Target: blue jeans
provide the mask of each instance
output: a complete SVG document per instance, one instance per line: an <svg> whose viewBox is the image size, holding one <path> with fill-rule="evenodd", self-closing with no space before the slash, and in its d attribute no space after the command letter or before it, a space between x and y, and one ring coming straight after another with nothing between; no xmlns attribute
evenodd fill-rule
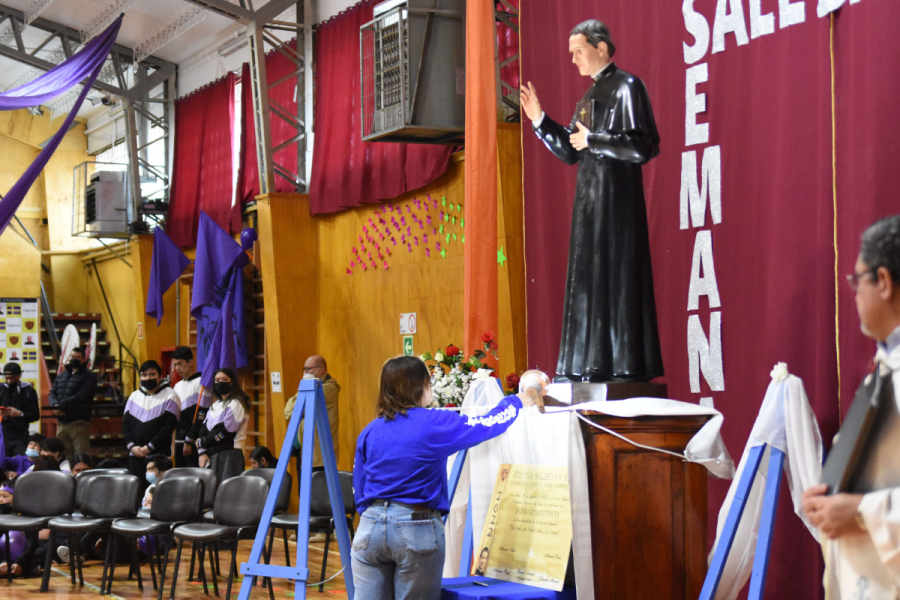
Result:
<svg viewBox="0 0 900 600"><path fill-rule="evenodd" d="M363 513L353 540L351 556L356 600L439 600L445 551L444 528L439 511L430 511L430 518L422 520L411 520L414 509L406 504L378 500Z"/></svg>

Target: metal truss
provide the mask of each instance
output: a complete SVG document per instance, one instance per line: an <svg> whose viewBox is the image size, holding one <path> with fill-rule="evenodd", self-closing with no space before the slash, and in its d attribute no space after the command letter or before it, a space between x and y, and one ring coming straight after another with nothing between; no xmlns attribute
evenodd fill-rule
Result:
<svg viewBox="0 0 900 600"><path fill-rule="evenodd" d="M152 177L163 182L160 192L167 196L169 183L171 138L170 134L174 111L176 65L152 56L143 57L137 69L129 70L135 62L136 53L131 49L114 43L106 63L92 87L110 98L103 103L115 104L120 99L125 113L126 131L126 147L129 159L129 179L134 205L131 214L140 216L143 201L141 182ZM8 28L0 36L0 54L34 68L16 82L15 87L49 70L70 57L88 40L107 27L118 14L136 4L138 0L117 0L90 23L84 32L0 5L0 28ZM76 88L57 99L49 106L53 116L75 109L74 103L81 90ZM160 142L166 145L164 169L148 162L148 146ZM22 33L26 26L43 32L47 35L35 49L25 49ZM46 0L35 0L29 8L39 12L50 3ZM162 133L150 140L151 126ZM162 116L149 107L159 104L162 108ZM47 48L58 41L58 49L48 52Z"/></svg>
<svg viewBox="0 0 900 600"><path fill-rule="evenodd" d="M495 48L497 91L498 111L505 122L520 122L519 90L514 88L500 77L501 69L519 60L520 52L517 52L513 55L501 61L499 55L499 38ZM494 9L495 23L504 25L519 35L519 10L507 0L495 0Z"/></svg>
<svg viewBox="0 0 900 600"><path fill-rule="evenodd" d="M27 25L34 21L44 10L52 4L54 0L33 0L25 10L25 24Z"/></svg>
<svg viewBox="0 0 900 600"><path fill-rule="evenodd" d="M140 44L135 49L135 65L151 55L159 49L207 18L211 13L201 7L194 7L184 12L158 32Z"/></svg>
<svg viewBox="0 0 900 600"><path fill-rule="evenodd" d="M246 0L240 0L240 6L224 0L185 0L188 2L246 25L251 56L250 65L251 81L242 83L251 86L253 102L254 125L256 136L256 149L261 195L275 191L275 175L291 182L297 192L306 192L308 188L310 160L308 156L312 149L312 68L307 68L312 52L312 29L313 17L311 0L271 0L257 11L247 8ZM267 44L289 60L295 66L289 74L267 85L265 58ZM297 106L294 112L269 99L269 89L290 79L296 79L297 91ZM273 147L270 120L271 114L290 125L297 132L291 138ZM274 153L293 144L298 146L298 165L280 165L273 160ZM273 35L272 31L288 31L297 34L297 47L292 48ZM280 21L276 17L292 6L296 7L296 23Z"/></svg>

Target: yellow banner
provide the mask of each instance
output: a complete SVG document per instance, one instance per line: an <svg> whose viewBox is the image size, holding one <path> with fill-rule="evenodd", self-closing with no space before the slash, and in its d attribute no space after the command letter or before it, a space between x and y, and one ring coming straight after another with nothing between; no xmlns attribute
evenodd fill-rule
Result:
<svg viewBox="0 0 900 600"><path fill-rule="evenodd" d="M472 574L560 591L563 586L572 540L572 528L568 474L567 467L502 464L498 474L480 543L475 549L476 553Z"/></svg>

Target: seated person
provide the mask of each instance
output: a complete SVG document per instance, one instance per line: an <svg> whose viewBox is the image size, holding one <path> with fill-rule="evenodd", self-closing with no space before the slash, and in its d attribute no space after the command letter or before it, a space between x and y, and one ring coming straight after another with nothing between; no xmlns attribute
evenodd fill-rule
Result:
<svg viewBox="0 0 900 600"><path fill-rule="evenodd" d="M29 437L25 455L8 456L6 455L2 431L0 429L0 471L5 472L7 479L13 479L23 473L30 471L33 465L33 461L40 456L40 444L47 438L40 434L34 434Z"/></svg>
<svg viewBox="0 0 900 600"><path fill-rule="evenodd" d="M40 444L41 450L40 452L41 456L46 456L53 457L57 462L60 470L71 473L71 468L70 463L65 456L65 444L58 438L53 437L44 439Z"/></svg>
<svg viewBox="0 0 900 600"><path fill-rule="evenodd" d="M50 529L25 532L26 544L23 553L12 561L12 575L17 576L27 575L38 571L43 564L47 545L50 539ZM42 455L36 458L32 467L35 472L47 470L60 471L59 464L53 456ZM10 568L8 561L0 562L0 576L6 577ZM11 504L14 493L14 488L7 487Z"/></svg>
<svg viewBox="0 0 900 600"><path fill-rule="evenodd" d="M160 454L154 454L147 457L146 462L146 473L145 478L150 486L146 491L142 503L142 508L150 508L150 504L148 498L152 497L152 492L150 491L162 477L164 473L173 467L172 461L167 457Z"/></svg>
<svg viewBox="0 0 900 600"><path fill-rule="evenodd" d="M275 468L277 461L269 449L263 446L258 446L253 449L250 455L251 468Z"/></svg>
<svg viewBox="0 0 900 600"><path fill-rule="evenodd" d="M96 469L118 469L123 468L121 464L117 459L113 458L106 458L101 461L97 464Z"/></svg>
<svg viewBox="0 0 900 600"><path fill-rule="evenodd" d="M91 458L87 454L81 453L77 453L70 459L71 469L71 473L76 476L80 473L91 469Z"/></svg>

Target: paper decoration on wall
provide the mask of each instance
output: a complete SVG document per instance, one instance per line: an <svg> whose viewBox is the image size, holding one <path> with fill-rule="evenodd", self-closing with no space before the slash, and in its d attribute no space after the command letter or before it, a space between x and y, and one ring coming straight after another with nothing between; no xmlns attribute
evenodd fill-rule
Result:
<svg viewBox="0 0 900 600"><path fill-rule="evenodd" d="M439 197L443 208L438 209L438 200L427 193L425 198L413 198L405 202L378 206L371 215L362 216L360 227L361 231L356 237L358 244L350 247L350 265L344 269L347 275L354 275L360 267L364 272L371 268L376 271L380 264L386 270L390 265L388 260L392 255L391 246L398 246L397 236L401 245L406 246L407 253L413 254L414 248L424 250L425 258L437 258L432 255L432 249L443 258L447 256L450 242L465 241L462 229L465 225L463 216L450 215L454 212L462 213L462 204L448 201L446 196ZM427 213L432 207L437 213L437 224L432 219L432 215ZM418 224L421 235L413 235L413 223ZM425 228L426 224L430 226L433 237L431 241ZM378 241L385 244L383 249ZM459 230L453 231L458 224ZM407 214L411 221L407 223ZM419 213L423 208L426 213ZM386 243L389 238L391 245Z"/></svg>
<svg viewBox="0 0 900 600"><path fill-rule="evenodd" d="M502 267L506 265L504 264L507 259L503 252L503 247L501 244L501 246L497 253L497 261L501 266Z"/></svg>

